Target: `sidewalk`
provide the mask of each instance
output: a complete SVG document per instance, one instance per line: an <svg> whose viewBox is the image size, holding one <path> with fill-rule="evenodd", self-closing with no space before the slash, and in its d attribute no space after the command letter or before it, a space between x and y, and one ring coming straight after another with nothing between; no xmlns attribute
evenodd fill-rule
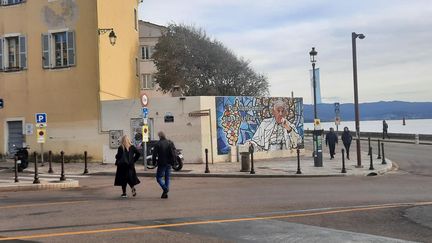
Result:
<svg viewBox="0 0 432 243"><path fill-rule="evenodd" d="M241 172L241 162L234 162L209 164L210 173L205 173L205 164L184 164L182 171L172 173L174 177L203 177L258 178L311 177L362 176L370 175L370 173L380 174L384 174L392 168L392 162L386 158L387 165L381 165L381 159L376 159L378 155L373 155L373 160L374 170L369 170L370 160L366 153L362 153L363 168L356 168L355 154L351 155L352 160L345 160L346 173L341 173L342 167L342 159L340 153L336 154L335 159L330 160L328 155L324 150L323 155L323 167L314 167L313 157L311 151L306 150L305 155L300 157L300 164L301 174L297 174L297 157L281 158L266 160L254 161L255 174L250 174L250 172ZM88 174L83 175L84 169L84 163L65 163L65 175L67 180L63 182L59 182L61 166L61 163L52 163L54 174L48 174L49 167L46 161L43 167L38 163L39 178L42 184L33 184L34 170L34 164L30 163L28 168L18 176L20 182L16 183L14 181L13 161L9 160L6 162L0 162L0 191L30 190L79 187L78 182L79 178L103 175L115 175L116 168L115 164L88 163ZM155 173L155 169L149 169L145 171L141 161L136 164L137 176L149 177L153 177Z"/></svg>

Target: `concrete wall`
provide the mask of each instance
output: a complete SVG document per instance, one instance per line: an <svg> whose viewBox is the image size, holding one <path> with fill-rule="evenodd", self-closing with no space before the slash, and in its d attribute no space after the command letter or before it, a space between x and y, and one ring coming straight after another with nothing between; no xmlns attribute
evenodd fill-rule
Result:
<svg viewBox="0 0 432 243"><path fill-rule="evenodd" d="M189 117L189 112L200 109L200 97L188 97L184 100L180 100L179 97L158 97L149 100L149 118L153 120L154 128L150 133L154 134L154 139L158 139L156 134L160 131L165 132L167 138L173 141L178 149L182 149L185 157L185 163L202 163L201 150L201 118ZM104 101L102 104L102 126L104 131L115 130L123 130L124 134L131 135L130 122L130 118L138 118L142 117L141 112L141 103L137 100L119 100L115 101ZM113 163L116 149L109 149L107 141L104 144L104 162ZM174 116L174 122L165 123L164 117L168 111Z"/></svg>
<svg viewBox="0 0 432 243"><path fill-rule="evenodd" d="M183 153L185 158L185 163L201 163L205 162L205 149L209 149L209 162L224 162L235 161L235 159L231 159L230 155L217 155L217 148L215 96L202 96L200 97L154 97L149 99L148 110L149 108L149 120L153 120L153 129L149 132L154 134L154 139L158 139L156 134L160 131L163 131L169 139L173 141L177 148L183 149ZM104 131L115 130L123 130L124 134L131 135L130 118L141 118L141 102L137 99L135 100L128 100L106 101L102 102L102 127ZM255 159L296 156L296 150L284 150L280 151L260 152L255 154ZM114 156L117 149L109 149L107 141L104 144L104 162L110 163L114 163ZM168 113L174 116L174 122L165 122L164 118ZM191 116L190 113L201 111L202 116ZM240 151L247 151L247 147L244 146L239 148ZM210 116L204 115L210 109Z"/></svg>

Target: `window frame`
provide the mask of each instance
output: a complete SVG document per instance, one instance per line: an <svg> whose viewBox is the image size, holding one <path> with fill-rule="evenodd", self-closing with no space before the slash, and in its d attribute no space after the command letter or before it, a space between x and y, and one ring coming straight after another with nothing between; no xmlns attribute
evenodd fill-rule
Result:
<svg viewBox="0 0 432 243"><path fill-rule="evenodd" d="M76 33L72 30L67 29L63 30L50 31L47 33L43 33L41 37L42 51L42 69L61 69L68 68L76 66L77 59L76 56L77 49L76 46ZM57 45L60 44L60 65L57 65L58 57L56 56L57 52ZM60 37L61 41L60 43L55 42L57 37Z"/></svg>
<svg viewBox="0 0 432 243"><path fill-rule="evenodd" d="M19 33L11 33L0 37L0 71L5 72L16 72L26 70L28 65L27 60L28 53L27 38L26 36ZM11 55L10 52L11 52L10 48L11 43L9 42L14 39L15 50L14 51L14 63L11 67L10 59Z"/></svg>
<svg viewBox="0 0 432 243"><path fill-rule="evenodd" d="M143 90L154 90L155 86L154 75L150 73L143 73L142 75L141 73L140 85L140 89ZM150 79L146 78L149 77ZM150 86L149 84L150 82Z"/></svg>
<svg viewBox="0 0 432 243"><path fill-rule="evenodd" d="M154 58L152 58L154 47L155 46L145 45L141 45L141 50L140 54L141 60L151 60ZM145 50L147 51L144 51Z"/></svg>
<svg viewBox="0 0 432 243"><path fill-rule="evenodd" d="M9 0L0 0L0 6L10 6L22 4L26 2L26 0L12 0L13 1L14 1L13 3L9 3ZM16 1L18 2L14 2Z"/></svg>

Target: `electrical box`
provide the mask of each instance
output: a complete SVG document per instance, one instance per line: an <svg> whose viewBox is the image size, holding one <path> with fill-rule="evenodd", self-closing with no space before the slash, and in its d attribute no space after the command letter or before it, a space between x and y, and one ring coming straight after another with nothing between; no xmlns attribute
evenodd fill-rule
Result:
<svg viewBox="0 0 432 243"><path fill-rule="evenodd" d="M110 148L112 149L116 149L120 146L121 142L120 140L123 135L123 130L110 130L109 133L109 140Z"/></svg>

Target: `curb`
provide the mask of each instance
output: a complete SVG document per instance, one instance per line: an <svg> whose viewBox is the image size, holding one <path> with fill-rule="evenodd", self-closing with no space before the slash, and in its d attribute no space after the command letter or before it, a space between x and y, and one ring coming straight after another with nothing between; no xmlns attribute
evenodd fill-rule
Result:
<svg viewBox="0 0 432 243"><path fill-rule="evenodd" d="M4 187L0 186L0 192L22 191L26 191L47 190L63 189L70 188L75 188L79 187L79 181L75 180L68 180L65 182L56 181L47 183L48 182L43 182L40 184L25 184L15 183L11 182L11 183Z"/></svg>
<svg viewBox="0 0 432 243"><path fill-rule="evenodd" d="M284 174L286 175L278 174L271 175L269 174L237 174L207 173L198 173L184 174L180 173L172 173L171 176L172 177L193 178L200 177L225 178L297 178L302 177L302 178L325 177L343 177L348 176L345 174L328 174L322 175L300 174ZM100 176L115 176L115 172L98 172L94 173L90 173L89 175ZM156 172L137 172L137 175L143 177L154 177Z"/></svg>

